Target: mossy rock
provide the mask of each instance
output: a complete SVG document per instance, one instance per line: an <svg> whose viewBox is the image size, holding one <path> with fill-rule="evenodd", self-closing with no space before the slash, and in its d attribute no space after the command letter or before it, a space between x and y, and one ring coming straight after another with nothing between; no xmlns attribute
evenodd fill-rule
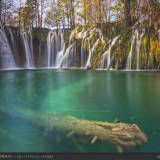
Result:
<svg viewBox="0 0 160 160"><path fill-rule="evenodd" d="M105 47L107 46L105 41L103 40L104 41L100 40L97 44L95 48L95 50L96 50L94 55L93 56L91 60L92 68L93 69L99 68L100 66L101 59L103 54L107 48Z"/></svg>
<svg viewBox="0 0 160 160"><path fill-rule="evenodd" d="M126 40L130 39L132 31L132 29L130 28L126 28L122 30L121 29L120 36L122 41L126 41Z"/></svg>

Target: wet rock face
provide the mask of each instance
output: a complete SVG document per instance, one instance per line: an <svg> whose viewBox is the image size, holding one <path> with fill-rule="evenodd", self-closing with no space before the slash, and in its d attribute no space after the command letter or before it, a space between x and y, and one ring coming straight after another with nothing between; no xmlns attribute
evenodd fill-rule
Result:
<svg viewBox="0 0 160 160"><path fill-rule="evenodd" d="M1 30L1 37L0 42L1 46L0 50L1 56L1 68L7 69L7 68L11 69L13 67L20 68L24 68L26 63L25 50L24 45L24 41L21 35L22 30L18 29L20 28L10 27L6 27ZM39 41L41 41L41 37L38 37L35 33L35 37L33 40L33 48L36 54L35 59L37 59L36 56L39 55L39 51L37 46L39 46ZM29 37L27 35L26 40L29 41ZM27 34L28 34L27 30L26 33ZM43 47L44 49L44 46Z"/></svg>
<svg viewBox="0 0 160 160"><path fill-rule="evenodd" d="M47 43L46 45L47 40L47 36L49 32L49 30L47 29L38 28L34 28L32 32L33 44L33 49L34 57L35 67L47 67L46 56L46 54L45 54L47 51Z"/></svg>

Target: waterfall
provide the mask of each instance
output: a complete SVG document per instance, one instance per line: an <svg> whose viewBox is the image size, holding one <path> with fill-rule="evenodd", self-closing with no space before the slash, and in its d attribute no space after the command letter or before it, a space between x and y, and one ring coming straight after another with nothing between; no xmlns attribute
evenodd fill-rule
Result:
<svg viewBox="0 0 160 160"><path fill-rule="evenodd" d="M65 43L63 46L63 49L57 53L56 62L55 68L61 68L62 62L63 62L63 58L65 49Z"/></svg>
<svg viewBox="0 0 160 160"><path fill-rule="evenodd" d="M119 35L117 36L112 40L111 44L106 52L103 54L101 62L101 68L104 68L105 66L106 60L107 62L107 69L110 69L111 61L111 52L113 47L116 43L120 36Z"/></svg>
<svg viewBox="0 0 160 160"><path fill-rule="evenodd" d="M129 54L127 59L126 68L127 70L131 70L132 68L132 58L134 46L136 37L136 33L139 32L137 30L132 34L131 45L131 46Z"/></svg>
<svg viewBox="0 0 160 160"><path fill-rule="evenodd" d="M15 60L10 46L4 30L3 28L0 28L0 62L1 68L6 69L11 69L16 68Z"/></svg>
<svg viewBox="0 0 160 160"><path fill-rule="evenodd" d="M9 27L8 30L10 35L11 43L11 47L14 54L16 54L17 51L15 42L13 34L11 29Z"/></svg>
<svg viewBox="0 0 160 160"><path fill-rule="evenodd" d="M89 54L85 68L91 67L91 59L92 55L95 51L95 44L97 44L97 41L99 41L99 38L93 46L91 49L90 40L88 40L89 50Z"/></svg>
<svg viewBox="0 0 160 160"><path fill-rule="evenodd" d="M106 46L106 42L100 29L92 28L85 29L83 28L80 32L75 30L71 32L70 36L65 44L64 37L64 30L54 30L50 31L46 30L33 29L33 38L31 32L26 31L23 29L19 29L15 27L9 27L5 28L0 26L0 68L5 69L12 69L18 68L17 66L23 67L28 69L32 69L34 67L61 68L77 67L86 68L91 68L93 63L94 63L93 67L96 68L100 63L100 67L108 70L113 67L114 63L114 58L120 61L116 61L119 66L117 68L123 67L125 61L126 63L126 69L129 70L133 69L138 70L143 69L142 64L145 64L146 66L151 68L153 64L153 53L150 53L148 61L147 56L142 59L141 55L141 51L142 40L145 33L144 33L143 29L139 28L137 30L133 28L128 56L126 61L127 58L122 56L125 54L118 55L116 58L113 53L114 47L119 39L120 35L115 37L109 41L109 46L101 57L102 52ZM144 47L145 56L147 55L148 49ZM36 55L32 54L34 49L35 54ZM120 51L124 52L120 47ZM147 60L148 62L143 63ZM149 66L149 61L151 63ZM158 33L160 34L160 30Z"/></svg>
<svg viewBox="0 0 160 160"><path fill-rule="evenodd" d="M18 47L16 41L17 43L17 37L14 35L17 35L17 32L15 32L9 27L8 26L7 30L9 33L8 38L11 48L13 54L15 59L16 66L19 67L19 56Z"/></svg>
<svg viewBox="0 0 160 160"><path fill-rule="evenodd" d="M82 38L81 49L81 68L84 68L86 63L86 54L84 50L86 42L86 39L88 31L85 31L83 34ZM89 42L88 45L90 46Z"/></svg>
<svg viewBox="0 0 160 160"><path fill-rule="evenodd" d="M48 52L47 57L48 55L47 62L47 66L48 68L51 67L51 50L52 46L51 48L52 40L52 36L53 32L51 31L50 31L47 38L47 54Z"/></svg>
<svg viewBox="0 0 160 160"><path fill-rule="evenodd" d="M62 59L60 67L61 66L64 68L72 67L76 64L73 63L76 63L76 56L74 56L76 52L76 47L75 49L76 43L75 42L73 43L67 48L65 53Z"/></svg>
<svg viewBox="0 0 160 160"><path fill-rule="evenodd" d="M59 33L60 37L60 50L64 50L63 49L65 45L64 38L64 34L61 30Z"/></svg>
<svg viewBox="0 0 160 160"><path fill-rule="evenodd" d="M58 50L58 40L57 33L54 31L50 31L47 38L47 46L48 52L47 50L48 54L48 60L47 67L49 68L54 66L56 64L54 63L56 58L56 54Z"/></svg>
<svg viewBox="0 0 160 160"><path fill-rule="evenodd" d="M61 68L61 65L63 61L63 57L65 49L64 36L64 35L62 31L60 31L59 30L58 35L59 39L58 37L59 43L59 50L57 54L56 59L55 68Z"/></svg>
<svg viewBox="0 0 160 160"><path fill-rule="evenodd" d="M26 68L33 68L34 67L33 60L33 51L32 40L32 36L31 32L27 33L26 31L22 30L21 29L20 33L23 43L24 47L26 62Z"/></svg>
<svg viewBox="0 0 160 160"><path fill-rule="evenodd" d="M55 68L61 68L62 60L63 62L63 57L65 50L64 35L62 31L61 31L57 33L59 34L58 35L59 39L58 37L59 43L59 50L56 57Z"/></svg>
<svg viewBox="0 0 160 160"><path fill-rule="evenodd" d="M135 41L136 43L136 67L135 65L136 70L140 70L140 51L142 39L144 34L143 31L140 35L138 31L139 30L135 30L135 31L132 36L131 42L131 46L129 54L127 60L126 69L128 70L132 70L132 66L133 68L132 63L133 53Z"/></svg>
<svg viewBox="0 0 160 160"><path fill-rule="evenodd" d="M140 36L138 32L137 33L137 38L136 49L137 55L136 66L136 70L140 70L140 52L141 44L144 33L142 32Z"/></svg>
<svg viewBox="0 0 160 160"><path fill-rule="evenodd" d="M56 69L58 65L59 67L60 63L57 61L60 60L63 54L65 44L64 41L64 36L63 31L58 31L58 33L55 31L51 31L48 33L47 40L47 58L48 56L47 60L48 58L47 62L47 66L48 68L52 67L56 67Z"/></svg>
<svg viewBox="0 0 160 160"><path fill-rule="evenodd" d="M102 31L99 29L93 28L95 29L93 29L89 32L93 33L91 32L95 33L94 32L98 33L98 38L96 42L94 44L92 48L91 47L91 43L89 39L88 38L89 50L89 54L86 65L85 64L85 68L90 68L91 66L91 59L93 55L96 51L97 43L98 45L99 41L103 41L104 39Z"/></svg>

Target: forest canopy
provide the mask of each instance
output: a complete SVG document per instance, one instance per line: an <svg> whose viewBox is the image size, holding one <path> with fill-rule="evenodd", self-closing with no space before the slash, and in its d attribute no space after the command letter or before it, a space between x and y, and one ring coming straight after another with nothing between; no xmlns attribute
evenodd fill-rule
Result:
<svg viewBox="0 0 160 160"><path fill-rule="evenodd" d="M0 21L2 25L6 25L15 26L28 29L29 28L37 27L56 28L73 28L77 25L95 25L102 26L102 25L113 21L126 26L131 26L137 22L141 23L144 19L148 20L148 25L158 28L160 24L159 14L160 14L160 0L57 0L25 0L27 1L21 0L0 0Z"/></svg>

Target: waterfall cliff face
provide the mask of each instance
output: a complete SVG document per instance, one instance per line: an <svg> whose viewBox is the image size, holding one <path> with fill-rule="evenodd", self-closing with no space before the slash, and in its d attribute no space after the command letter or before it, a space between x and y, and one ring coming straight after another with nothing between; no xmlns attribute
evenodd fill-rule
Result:
<svg viewBox="0 0 160 160"><path fill-rule="evenodd" d="M0 27L0 69L15 69L19 68L26 69L51 68L78 68L91 69L89 68L98 69L108 69L106 70L115 69L135 70L150 69L157 69L160 65L160 48L160 44L156 43L155 39L146 37L144 29L132 29L132 32L128 33L127 34L128 39L123 38L124 34L115 35L111 37L104 37L102 31L99 29L95 28L76 30L72 31L68 39L65 34L70 32L61 30L52 30L41 28L35 28L31 31L24 31L26 30L10 27Z"/></svg>
<svg viewBox="0 0 160 160"><path fill-rule="evenodd" d="M56 67L60 68L59 61L61 61L61 57L63 57L65 49L64 36L64 35L63 31L48 31L48 30L43 33L43 31L36 29L33 31L26 31L22 29L4 28L6 29L2 28L0 30L0 69L9 69L22 68L26 69L47 68L52 68Z"/></svg>

